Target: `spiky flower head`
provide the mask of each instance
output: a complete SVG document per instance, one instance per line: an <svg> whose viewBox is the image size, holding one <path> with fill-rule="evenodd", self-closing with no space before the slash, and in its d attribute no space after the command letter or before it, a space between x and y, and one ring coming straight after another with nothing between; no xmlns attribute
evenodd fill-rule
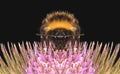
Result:
<svg viewBox="0 0 120 74"><path fill-rule="evenodd" d="M95 74L95 68L90 56L90 53L88 52L86 52L86 48L84 44L83 48L80 48L76 50L76 48L72 49L71 44L69 44L69 46L68 51L61 50L57 50L53 52L52 51L51 49L53 49L52 46L49 46L48 50L43 50L41 48L39 52L38 49L34 48L36 49L34 53L32 51L29 62L28 63L27 68L26 70L27 74ZM82 49L81 51L79 50ZM46 49L46 47L44 48Z"/></svg>
<svg viewBox="0 0 120 74"><path fill-rule="evenodd" d="M118 52L120 49L120 44L116 45L114 49L113 46L113 42L112 44L108 44L110 43L104 45L104 49L102 43L96 43L92 42L88 44L87 42L81 43L79 45L79 49L75 44L73 49L70 45L67 51L61 50L54 51L51 45L48 49L45 47L41 46L41 43L36 42L33 44L26 42L26 44L22 43L21 45L19 42L16 48L16 44L8 44L8 46L6 49L5 45L1 44L1 50L2 50L5 61L1 58L0 59L0 74L120 74L120 58L115 62ZM113 53L112 51L113 49ZM102 50L102 54L101 52Z"/></svg>

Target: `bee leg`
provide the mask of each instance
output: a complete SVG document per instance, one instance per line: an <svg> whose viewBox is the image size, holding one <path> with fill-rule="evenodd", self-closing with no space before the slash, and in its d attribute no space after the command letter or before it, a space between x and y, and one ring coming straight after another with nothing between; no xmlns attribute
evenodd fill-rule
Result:
<svg viewBox="0 0 120 74"><path fill-rule="evenodd" d="M42 36L40 36L40 42L43 49L44 40L44 37Z"/></svg>
<svg viewBox="0 0 120 74"><path fill-rule="evenodd" d="M74 49L75 41L75 37L73 35L73 38L71 42L72 50Z"/></svg>
<svg viewBox="0 0 120 74"><path fill-rule="evenodd" d="M80 38L80 36L76 38L77 46L77 48L79 48Z"/></svg>
<svg viewBox="0 0 120 74"><path fill-rule="evenodd" d="M42 49L46 52L48 48L49 45L49 41L47 37L46 36L42 36L40 37L41 41Z"/></svg>

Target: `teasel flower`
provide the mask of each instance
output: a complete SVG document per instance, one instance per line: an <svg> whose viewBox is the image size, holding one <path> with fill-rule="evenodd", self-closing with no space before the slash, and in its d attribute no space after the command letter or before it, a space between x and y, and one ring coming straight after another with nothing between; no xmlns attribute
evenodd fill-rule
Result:
<svg viewBox="0 0 120 74"><path fill-rule="evenodd" d="M8 43L7 46L8 44L7 48L4 44L1 44L1 48L4 58L0 57L0 74L120 74L120 59L119 57L116 62L116 59L116 58L120 49L120 44L115 45L115 48L113 43L107 43L105 44L97 42L89 42L91 43L85 42L77 43L77 42L73 45L69 42L67 49L68 50L54 50L51 42L48 47L46 44L46 42L43 43L35 42L33 44L29 42L24 43L24 42L21 43L16 44L12 43Z"/></svg>

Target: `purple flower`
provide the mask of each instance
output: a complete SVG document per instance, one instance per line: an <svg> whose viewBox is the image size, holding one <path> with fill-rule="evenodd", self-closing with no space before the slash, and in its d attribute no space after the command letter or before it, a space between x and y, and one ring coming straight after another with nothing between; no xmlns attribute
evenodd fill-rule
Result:
<svg viewBox="0 0 120 74"><path fill-rule="evenodd" d="M42 53L44 52L44 50L40 50L36 55L35 52L32 51L32 54L29 55L32 55L29 60L27 64L27 68L25 69L26 73L27 74L95 74L95 67L93 66L94 62L93 64L91 57L90 59L89 55L87 55L88 52L86 50L86 45L84 44L83 48L80 48L75 51L75 49L73 48L69 48L68 51L61 50L57 50L53 52L55 53L52 53L52 48L50 49L51 48L46 49L48 48L46 47L43 48L48 50L45 50L46 53ZM81 49L81 52L77 53L77 51L80 51ZM33 48L36 49L40 47L38 47ZM37 46L37 44L34 45ZM71 46L70 43L69 46ZM52 46L48 46L50 47Z"/></svg>
<svg viewBox="0 0 120 74"><path fill-rule="evenodd" d="M8 50L2 43L1 46L2 52L4 56L5 60L5 62L0 56L0 74L119 74L120 72L120 58L115 62L116 57L120 49L120 48L119 44L115 46L113 53L112 50L113 44L105 44L105 45L102 52L101 53L102 48L102 44L97 43L91 42L89 45L87 42L83 42L76 44L75 44L72 48L70 43L67 49L68 50L53 50L52 46L50 44L49 47L45 46L41 46L41 43L39 43L35 42L32 46L30 42L26 42L26 44L22 43L23 44L18 43L17 48L15 44L8 44ZM17 51L19 50L20 52ZM78 47L75 47L76 46Z"/></svg>

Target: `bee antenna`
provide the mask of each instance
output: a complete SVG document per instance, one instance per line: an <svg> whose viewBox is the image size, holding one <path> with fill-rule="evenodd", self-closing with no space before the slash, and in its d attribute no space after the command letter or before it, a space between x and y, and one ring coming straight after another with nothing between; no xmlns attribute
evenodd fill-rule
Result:
<svg viewBox="0 0 120 74"><path fill-rule="evenodd" d="M39 36L42 34L37 33L34 35Z"/></svg>
<svg viewBox="0 0 120 74"><path fill-rule="evenodd" d="M80 36L85 36L85 34L80 34Z"/></svg>

